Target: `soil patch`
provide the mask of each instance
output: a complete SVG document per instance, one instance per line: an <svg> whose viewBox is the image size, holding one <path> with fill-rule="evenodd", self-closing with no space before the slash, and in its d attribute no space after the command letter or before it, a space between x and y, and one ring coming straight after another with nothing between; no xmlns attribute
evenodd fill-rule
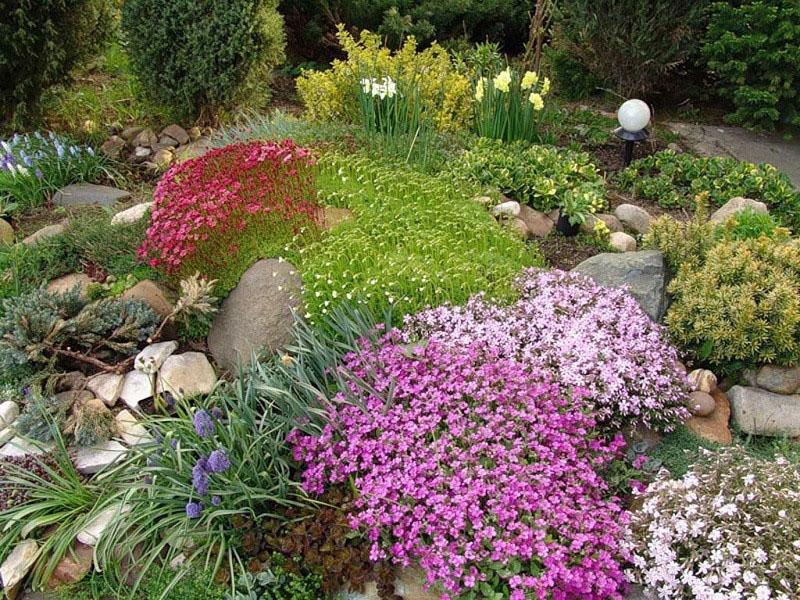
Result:
<svg viewBox="0 0 800 600"><path fill-rule="evenodd" d="M553 268L568 271L590 257L605 251L590 238L584 235L580 235L572 237L566 237L558 233L554 233L538 241L538 245L548 265Z"/></svg>

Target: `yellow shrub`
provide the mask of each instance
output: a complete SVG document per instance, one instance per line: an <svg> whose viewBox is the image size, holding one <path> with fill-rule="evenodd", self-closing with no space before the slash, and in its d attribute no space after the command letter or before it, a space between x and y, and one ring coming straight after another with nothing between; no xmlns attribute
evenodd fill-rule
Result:
<svg viewBox="0 0 800 600"><path fill-rule="evenodd" d="M304 71L297 81L298 92L306 108L308 118L321 121L344 120L348 122L356 121L359 111L358 91L361 78L390 76L397 81L414 80L419 84L419 93L424 110L431 114L434 125L440 131L454 131L467 126L471 117L471 87L466 77L456 72L446 50L436 44L418 53L415 38L408 37L402 48L393 54L389 49L383 46L379 35L366 31L362 32L358 41L340 25L338 29L337 37L343 50L347 55L347 60L334 60L329 71Z"/></svg>

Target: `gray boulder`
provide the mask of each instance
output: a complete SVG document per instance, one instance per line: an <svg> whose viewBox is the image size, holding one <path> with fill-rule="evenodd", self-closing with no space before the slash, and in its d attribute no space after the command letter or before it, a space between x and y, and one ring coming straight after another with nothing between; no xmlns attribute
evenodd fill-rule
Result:
<svg viewBox="0 0 800 600"><path fill-rule="evenodd" d="M276 351L291 342L291 331L293 323L293 311L300 308L302 286L300 276L296 268L289 263L275 259L265 259L257 262L247 270L236 287L224 302L212 325L208 338L208 346L216 362L225 369L234 370L239 360L248 361L252 353L265 348L271 351Z"/></svg>
<svg viewBox="0 0 800 600"><path fill-rule="evenodd" d="M641 234L645 234L649 231L652 218L648 212L641 207L631 204L621 204L615 210L615 215L623 224L637 233Z"/></svg>
<svg viewBox="0 0 800 600"><path fill-rule="evenodd" d="M644 311L656 322L660 321L667 307L666 286L666 274L663 256L659 251L653 250L618 253L602 253L589 258L576 266L573 270L591 278L599 285L616 288L626 287L631 295L638 301Z"/></svg>
<svg viewBox="0 0 800 600"><path fill-rule="evenodd" d="M752 387L735 386L727 392L732 405L733 418L743 433L759 435L782 437L795 437L800 436L800 395L783 395Z"/></svg>
<svg viewBox="0 0 800 600"><path fill-rule="evenodd" d="M97 205L107 207L113 206L116 202L127 199L131 196L130 192L107 186L84 183L67 185L56 192L53 197L53 204L60 206L74 206Z"/></svg>
<svg viewBox="0 0 800 600"><path fill-rule="evenodd" d="M734 197L711 215L709 219L710 223L720 224L724 223L731 217L738 213L749 209L758 214L768 214L768 209L765 203L747 198L739 197Z"/></svg>

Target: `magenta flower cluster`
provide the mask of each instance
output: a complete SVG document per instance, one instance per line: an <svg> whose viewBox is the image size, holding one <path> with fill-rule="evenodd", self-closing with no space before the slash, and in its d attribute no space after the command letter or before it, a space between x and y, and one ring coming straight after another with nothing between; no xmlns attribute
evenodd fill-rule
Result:
<svg viewBox="0 0 800 600"><path fill-rule="evenodd" d="M669 430L689 417L684 403L689 390L684 371L679 370L677 351L668 343L665 330L651 320L630 295L621 290L601 287L582 275L555 270L550 272L530 268L517 282L521 295L519 300L509 305L492 304L479 295L474 297L464 307L443 306L406 318L405 341L432 340L449 347L460 347L479 342L496 351L500 357L514 359L534 369L550 372L562 385L585 387L600 420L615 430L636 419L655 429Z"/></svg>
<svg viewBox="0 0 800 600"><path fill-rule="evenodd" d="M208 264L215 269L223 269L237 253L244 234L249 231L262 235L282 225L295 232L304 226L315 222L319 208L316 203L313 172L314 158L308 150L298 146L291 140L275 142L254 142L234 144L208 152L202 156L173 166L160 180L154 193L154 205L146 238L137 253L152 266L164 268L168 273L192 273Z"/></svg>
<svg viewBox="0 0 800 600"><path fill-rule="evenodd" d="M402 566L418 563L426 572L429 583L443 586L442 600L447 600L489 584L494 572L500 578L491 587L512 600L531 598L603 600L621 599L625 582L622 567L627 558L620 544L628 519L618 499L611 496L600 473L619 454L624 442L620 435L609 441L597 434L595 418L583 403L586 390L561 387L550 376L480 345L445 346L437 341L410 350L395 331L386 335L376 347L362 341L362 352L346 356L340 370L350 383L348 394L338 393L330 410L329 422L320 436L310 436L295 430L290 436L296 459L304 464L303 485L308 492L321 493L326 485L351 480L359 492L350 524L364 531L371 542L371 560L390 560Z"/></svg>

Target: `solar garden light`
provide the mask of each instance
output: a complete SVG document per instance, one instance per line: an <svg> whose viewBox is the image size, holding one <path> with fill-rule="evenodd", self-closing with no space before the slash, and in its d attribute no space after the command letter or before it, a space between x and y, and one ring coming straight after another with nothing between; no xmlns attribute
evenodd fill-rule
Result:
<svg viewBox="0 0 800 600"><path fill-rule="evenodd" d="M634 146L636 142L643 141L649 137L649 132L646 128L650 122L651 114L649 107L644 101L637 99L632 99L623 103L618 110L617 114L618 120L621 126L614 131L615 135L625 142L624 161L626 167L632 162Z"/></svg>

